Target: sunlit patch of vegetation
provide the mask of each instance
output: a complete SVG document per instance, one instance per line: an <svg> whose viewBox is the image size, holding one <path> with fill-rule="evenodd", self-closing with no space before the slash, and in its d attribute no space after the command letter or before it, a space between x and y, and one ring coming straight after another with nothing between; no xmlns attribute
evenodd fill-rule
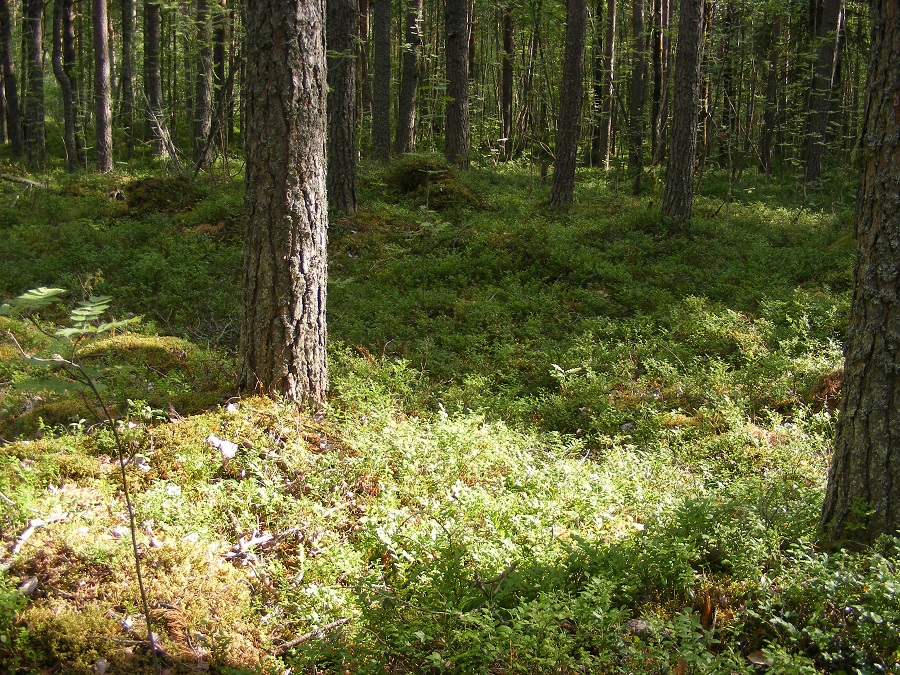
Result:
<svg viewBox="0 0 900 675"><path fill-rule="evenodd" d="M10 199L15 188L0 185L0 295L7 298L37 284L114 295L116 313L142 315L143 321L91 345L83 356L100 370L131 458L126 468L140 524L138 538L162 661L173 672L439 672L756 673L895 672L900 657L899 541L886 539L869 551L829 553L818 550L816 529L840 388L840 336L846 319L852 259L848 193L811 205L777 184L746 179L740 192L716 173L708 178L689 231L669 231L660 223L657 192L631 198L616 175L582 171L578 200L564 218L541 206L546 193L526 166L452 176L479 203L422 201L421 185L402 196L381 168L361 168L362 210L332 225L329 297L331 396L323 419L273 400L237 395L232 355L238 318L240 184L229 183L199 187L199 200L174 213L150 213L105 199L110 187L89 176L52 195L56 240L39 236L50 212ZM151 672L138 593L130 564L126 509L115 474L113 433L83 398L31 392L22 384L34 374L13 347L0 345L0 563L0 664L11 672L70 671ZM47 339L34 325L0 317L26 351L41 350ZM49 311L37 324L47 329L63 315Z"/></svg>

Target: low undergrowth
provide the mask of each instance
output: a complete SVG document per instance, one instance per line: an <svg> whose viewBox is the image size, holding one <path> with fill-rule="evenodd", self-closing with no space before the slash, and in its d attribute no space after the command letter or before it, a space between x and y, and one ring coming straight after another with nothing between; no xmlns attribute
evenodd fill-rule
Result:
<svg viewBox="0 0 900 675"><path fill-rule="evenodd" d="M816 530L839 394L840 342L850 283L849 195L831 196L828 209L795 202L776 185L760 182L728 201L714 180L697 202L697 224L688 232L665 232L651 203L617 193L614 178L586 172L572 211L560 217L540 206L545 194L522 169L479 171L457 179L480 203L437 203L384 190L390 174L363 167L361 213L333 224L329 312L332 394L324 417L314 418L278 401L236 396L229 346L234 336L240 185L205 188L193 208L177 213L142 213L98 197L90 184L57 199L57 226L66 243L32 250L35 223L0 194L0 245L19 258L0 257L0 289L8 296L40 283L114 294L118 312L145 314L144 323L92 345L131 456L127 471L140 525L139 544L163 664L171 672L456 673L897 673L900 660L900 541L886 538L871 550L828 552L817 547ZM6 343L0 348L0 566L0 664L10 672L152 672L129 554L128 518L114 472L112 432L79 399L29 392L30 369ZM26 350L39 350L45 337L32 326L0 318Z"/></svg>

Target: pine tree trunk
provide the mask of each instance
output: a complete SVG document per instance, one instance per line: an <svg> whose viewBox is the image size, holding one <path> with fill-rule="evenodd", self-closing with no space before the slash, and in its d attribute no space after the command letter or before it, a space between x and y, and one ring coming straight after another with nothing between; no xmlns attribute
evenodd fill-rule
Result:
<svg viewBox="0 0 900 675"><path fill-rule="evenodd" d="M571 203L574 197L574 185L583 91L584 59L587 13L586 0L568 0L567 13L566 40L563 67L563 78L560 91L560 109L557 133L555 165L550 195L550 206L558 207Z"/></svg>
<svg viewBox="0 0 900 675"><path fill-rule="evenodd" d="M196 21L198 29L199 50L196 65L194 96L193 150L195 163L202 164L205 159L208 138L212 124L213 90L212 24L207 0L197 0Z"/></svg>
<svg viewBox="0 0 900 675"><path fill-rule="evenodd" d="M691 219L693 191L693 176L697 145L697 132L700 89L700 59L702 39L702 20L704 9L704 0L682 0L679 19L678 40L676 48L674 112L670 137L671 142L662 207L663 216L683 224Z"/></svg>
<svg viewBox="0 0 900 675"><path fill-rule="evenodd" d="M598 157L607 171L610 167L613 115L615 104L615 61L616 53L615 46L617 17L616 0L607 0L607 18L605 42L603 71L604 75L601 113L599 125L598 150Z"/></svg>
<svg viewBox="0 0 900 675"><path fill-rule="evenodd" d="M640 193L644 165L643 158L643 143L645 128L644 112L646 96L646 82L647 68L644 27L644 0L632 0L632 46L631 61L632 69L629 87L629 172L633 177L633 191L636 195Z"/></svg>
<svg viewBox="0 0 900 675"><path fill-rule="evenodd" d="M64 141L68 171L75 172L79 167L77 146L75 137L76 131L76 114L71 83L63 67L62 46L63 0L54 0L52 34L52 53L51 58L54 75L59 83L62 97L64 124Z"/></svg>
<svg viewBox="0 0 900 675"><path fill-rule="evenodd" d="M379 160L385 162L390 161L390 138L391 66L391 0L374 0L374 20L373 24L374 38L374 75L372 111L372 136L373 154Z"/></svg>
<svg viewBox="0 0 900 675"><path fill-rule="evenodd" d="M812 184L821 178L822 161L825 149L826 134L834 81L837 37L841 0L824 0L821 10L821 19L817 21L815 34L818 44L817 57L811 91L809 109L810 109L806 147L805 181Z"/></svg>
<svg viewBox="0 0 900 675"><path fill-rule="evenodd" d="M87 168L87 144L85 135L87 107L83 105L82 96L78 75L78 54L76 49L75 30L76 18L74 0L63 0L62 29L62 47L63 69L68 78L72 91L75 119L75 133L76 159L79 167Z"/></svg>
<svg viewBox="0 0 900 675"><path fill-rule="evenodd" d="M372 95L369 63L370 41L370 7L369 0L358 0L358 74L358 117L364 125L371 114L372 106Z"/></svg>
<svg viewBox="0 0 900 675"><path fill-rule="evenodd" d="M25 97L25 130L24 134L26 161L31 170L42 170L46 163L44 90L43 90L42 35L41 25L43 13L43 0L26 0L23 4L23 39L24 55L27 66L27 87Z"/></svg>
<svg viewBox="0 0 900 675"><path fill-rule="evenodd" d="M19 100L13 53L12 30L12 19L8 0L0 0L0 58L2 62L6 110L7 132L13 155L17 157L22 157L24 153L24 147L20 117Z"/></svg>
<svg viewBox="0 0 900 675"><path fill-rule="evenodd" d="M160 0L147 0L144 6L144 19L145 23L144 42L144 88L145 104L147 111L147 124L145 138L153 140L155 155L161 158L168 157L168 149L164 139L162 129L164 116L160 56Z"/></svg>
<svg viewBox="0 0 900 675"><path fill-rule="evenodd" d="M356 0L326 0L327 17L328 75L329 91L327 105L328 128L327 143L328 162L327 183L328 206L331 212L336 215L354 214L357 206L356 183L357 153L356 134L355 59L356 54L355 33L358 15Z"/></svg>
<svg viewBox="0 0 900 675"><path fill-rule="evenodd" d="M504 162L511 159L514 146L513 137L513 61L515 57L513 40L514 34L514 28L511 5L507 3L503 6L502 25L501 88L500 110L501 116L501 138L500 142L501 158Z"/></svg>
<svg viewBox="0 0 900 675"><path fill-rule="evenodd" d="M423 0L408 0L405 24L405 34L402 52L402 64L395 143L395 151L399 154L413 152L415 148L416 130L416 106L419 72L419 58L422 43L420 29L422 18Z"/></svg>
<svg viewBox="0 0 900 675"><path fill-rule="evenodd" d="M445 0L445 45L448 101L446 105L445 140L445 155L448 161L466 170L469 166L471 147L469 122L468 55L468 25L466 0Z"/></svg>
<svg viewBox="0 0 900 675"><path fill-rule="evenodd" d="M112 123L111 116L111 96L109 46L107 31L107 0L93 0L93 21L95 84L94 96L95 102L95 158L98 172L107 173L113 171Z"/></svg>
<svg viewBox="0 0 900 675"><path fill-rule="evenodd" d="M120 91L121 99L120 118L125 133L126 149L126 159L130 161L133 157L135 148L134 115L135 101L133 80L135 76L134 56L135 0L122 0L122 39L121 72L121 82Z"/></svg>
<svg viewBox="0 0 900 675"><path fill-rule="evenodd" d="M327 88L323 0L248 0L246 16L246 182L244 208L245 230L243 296L244 313L240 339L240 380L245 391L282 395L302 405L319 406L324 402L327 388L326 338L327 210L325 187L325 145Z"/></svg>
<svg viewBox="0 0 900 675"><path fill-rule="evenodd" d="M772 171L773 148L778 106L777 96L778 92L778 78L780 55L779 43L782 23L781 17L776 15L772 19L770 30L770 47L768 69L766 81L766 105L763 115L763 126L760 139L760 172L768 174Z"/></svg>
<svg viewBox="0 0 900 675"><path fill-rule="evenodd" d="M857 251L849 324L844 345L845 360L840 413L838 417L836 442L821 519L821 531L830 542L850 541L870 546L880 534L900 535L900 362L900 268L897 264L900 253L900 80L900 17L895 0L871 0L871 43L865 116L860 140L861 176L857 197L855 220Z"/></svg>

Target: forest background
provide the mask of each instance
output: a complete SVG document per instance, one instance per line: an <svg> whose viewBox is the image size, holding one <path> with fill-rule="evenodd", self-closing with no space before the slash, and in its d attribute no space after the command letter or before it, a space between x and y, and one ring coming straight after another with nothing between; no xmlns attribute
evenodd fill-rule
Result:
<svg viewBox="0 0 900 675"><path fill-rule="evenodd" d="M760 672L897 672L898 540L885 537L864 549L831 551L819 545L818 522L833 439L851 284L854 151L862 122L869 40L868 6L849 2L702 3L696 33L699 80L695 91L675 86L678 5L668 2L422 3L328 3L330 104L329 156L329 336L332 390L325 409L305 413L284 401L235 396L237 331L240 313L245 92L242 5L226 2L0 1L0 139L5 145L0 202L0 297L50 285L79 298L111 295L114 315L130 324L92 336L77 348L108 400L124 443L150 611L144 611L130 559L128 512L116 473L116 436L90 398L47 378L10 343L0 348L2 549L0 660L12 672L196 672ZM675 110L695 93L697 154L682 171L695 197L688 219L660 217L664 184ZM51 305L32 322L0 317L25 353L41 353L71 314ZM152 626L160 647L153 656L145 637ZM581 45L568 48L582 16Z"/></svg>

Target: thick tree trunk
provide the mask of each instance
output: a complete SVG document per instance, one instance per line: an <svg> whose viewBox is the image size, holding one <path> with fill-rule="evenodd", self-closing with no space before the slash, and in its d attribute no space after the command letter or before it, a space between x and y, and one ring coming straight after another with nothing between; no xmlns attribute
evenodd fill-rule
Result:
<svg viewBox="0 0 900 675"><path fill-rule="evenodd" d="M23 5L23 44L27 69L25 103L25 130L24 134L26 161L31 170L39 170L44 168L46 161L45 126L44 122L45 112L44 103L42 33L41 27L43 12L43 0L26 0Z"/></svg>
<svg viewBox="0 0 900 675"><path fill-rule="evenodd" d="M196 20L198 31L199 50L196 65L194 96L194 106L193 142L194 161L202 163L205 158L208 137L212 126L213 86L212 26L209 8L208 0L197 0Z"/></svg>
<svg viewBox="0 0 900 675"><path fill-rule="evenodd" d="M700 89L700 61L702 38L702 19L704 11L704 0L682 0L681 4L676 51L674 111L671 133L671 142L662 207L662 215L684 224L691 219L693 191L693 177L697 143L697 132Z"/></svg>
<svg viewBox="0 0 900 675"><path fill-rule="evenodd" d="M54 75L59 83L62 97L64 124L64 141L68 171L74 172L79 168L78 151L76 144L76 112L71 83L68 76L63 67L62 46L62 31L64 0L54 0L52 34L52 53L51 58Z"/></svg>
<svg viewBox="0 0 900 675"><path fill-rule="evenodd" d="M107 0L93 0L93 26L95 75L94 88L95 110L95 158L98 172L107 173L113 171L112 123L111 116L111 96L109 46L107 31Z"/></svg>
<svg viewBox="0 0 900 675"><path fill-rule="evenodd" d="M248 0L246 16L246 168L243 302L244 310L240 343L240 381L247 391L284 395L292 401L311 406L323 404L327 388L326 342L327 209L325 188L326 74L324 0Z"/></svg>
<svg viewBox="0 0 900 675"><path fill-rule="evenodd" d="M374 0L374 77L372 111L372 136L373 154L379 160L385 162L390 161L390 138L391 62L391 0Z"/></svg>
<svg viewBox="0 0 900 675"><path fill-rule="evenodd" d="M854 274L854 289L844 350L845 354L841 409L838 417L836 446L821 518L822 534L832 542L852 541L861 544L872 544L880 534L900 535L900 340L900 197L900 60L900 13L895 0L873 0L871 4L872 39L868 73L868 97L860 142L861 176L856 205L855 225L858 251Z"/></svg>
<svg viewBox="0 0 900 675"><path fill-rule="evenodd" d="M514 146L512 135L513 131L513 62L515 57L513 40L514 30L511 5L507 3L503 6L502 27L502 44L503 52L501 58L501 90L500 111L501 121L500 158L505 161L511 159Z"/></svg>
<svg viewBox="0 0 900 675"><path fill-rule="evenodd" d="M0 59L2 63L6 112L7 132L13 155L17 157L22 157L24 153L24 147L20 117L19 100L13 53L12 30L12 19L8 0L0 0Z"/></svg>
<svg viewBox="0 0 900 675"><path fill-rule="evenodd" d="M161 158L168 157L168 148L164 138L164 117L161 70L160 65L160 0L147 0L144 6L144 21L145 25L144 42L144 87L145 105L147 112L147 124L145 137L153 141L155 154Z"/></svg>
<svg viewBox="0 0 900 675"><path fill-rule="evenodd" d="M329 91L327 105L328 128L327 143L328 162L327 183L328 206L334 215L354 214L357 206L356 183L357 153L356 130L355 61L356 52L355 33L358 15L356 0L326 0L327 15L328 77Z"/></svg>
<svg viewBox="0 0 900 675"><path fill-rule="evenodd" d="M815 34L818 44L817 56L810 96L808 130L806 145L805 179L807 183L817 182L821 177L822 160L824 156L827 126L831 102L835 71L836 49L841 0L823 0L820 19L816 24Z"/></svg>
<svg viewBox="0 0 900 675"><path fill-rule="evenodd" d="M631 80L629 84L629 173L634 177L633 191L636 195L640 193L644 165L643 158L643 143L645 127L644 112L646 96L646 77L647 73L646 42L644 27L644 0L632 0L632 27Z"/></svg>
<svg viewBox="0 0 900 675"><path fill-rule="evenodd" d="M445 138L445 155L448 161L464 169L468 168L470 160L469 96L468 83L468 28L466 0L445 0L445 45L448 101L446 107Z"/></svg>
<svg viewBox="0 0 900 675"><path fill-rule="evenodd" d="M126 149L126 157L129 161L133 158L135 145L134 116L135 101L134 92L134 82L135 72L134 57L135 4L134 0L122 0L121 4L122 16L122 34L121 79L120 93L121 99L120 118L125 133Z"/></svg>
<svg viewBox="0 0 900 675"><path fill-rule="evenodd" d="M560 108L557 134L555 163L550 195L550 206L559 207L573 202L577 149L579 137L583 90L584 58L587 12L585 0L568 0L567 13L566 40L563 67L563 76L560 93Z"/></svg>
<svg viewBox="0 0 900 675"><path fill-rule="evenodd" d="M402 51L402 64L395 143L395 151L399 154L413 152L415 148L416 128L416 106L419 72L419 58L422 43L420 31L420 25L422 20L423 0L407 0L404 45Z"/></svg>

